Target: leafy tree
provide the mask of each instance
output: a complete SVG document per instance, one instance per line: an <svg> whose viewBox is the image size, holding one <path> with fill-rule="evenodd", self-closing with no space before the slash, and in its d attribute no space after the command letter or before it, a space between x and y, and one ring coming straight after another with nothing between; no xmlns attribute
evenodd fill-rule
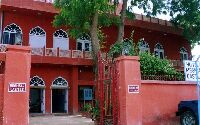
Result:
<svg viewBox="0 0 200 125"><path fill-rule="evenodd" d="M99 41L102 34L100 28L103 26L109 26L118 19L114 16L110 15L115 12L115 4L111 4L108 0L62 0L55 0L55 4L54 2L55 7L59 9L60 13L55 17L54 24L55 26L59 26L63 25L70 26L70 31L69 29L71 36L72 36L76 38L82 33L88 33L91 37L93 53L94 57L95 57L100 49L100 46Z"/></svg>
<svg viewBox="0 0 200 125"><path fill-rule="evenodd" d="M60 9L60 13L56 16L54 21L54 25L57 26L65 25L70 26L70 34L76 38L82 33L89 33L91 37L93 52L95 56L100 49L100 45L99 43L100 37L102 38L100 27L105 26L109 26L116 21L118 25L119 23L118 37L117 41L122 43L124 35L124 23L126 18L132 18L135 16L132 12L132 8L135 7L142 8L147 16L155 16L158 14L170 14L172 18L171 21L178 27L183 27L183 33L188 40L192 43L190 44L199 43L200 35L200 8L199 10L200 4L200 0L123 0L122 8L121 12L119 16L112 16L115 12L116 7L120 1L116 0L81 0L83 1L75 0L55 0L55 7ZM117 18L120 17L120 20ZM130 4L127 3L130 2Z"/></svg>
<svg viewBox="0 0 200 125"><path fill-rule="evenodd" d="M191 45L193 45L196 43L200 44L200 0L129 0L131 4L129 7L127 7L127 4L128 0L123 0L123 4L124 3L122 7L121 24L125 24L123 22L126 16L123 15L123 13L127 12L131 12L131 8L136 7L143 9L146 15L149 16L155 16L158 14L169 14L171 17L171 21L175 26L183 29L183 35L187 38ZM121 41L122 41L123 35L123 33L119 33L118 40ZM119 32L123 32L123 30L119 30ZM125 26L121 25L121 29L122 28ZM124 8L128 8L128 9L128 11L126 9Z"/></svg>

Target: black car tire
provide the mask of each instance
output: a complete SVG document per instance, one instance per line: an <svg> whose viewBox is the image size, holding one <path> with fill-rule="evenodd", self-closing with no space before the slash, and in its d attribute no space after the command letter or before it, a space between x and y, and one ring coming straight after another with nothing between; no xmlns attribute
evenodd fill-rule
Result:
<svg viewBox="0 0 200 125"><path fill-rule="evenodd" d="M180 116L180 121L181 125L198 125L198 122L196 117L194 113L190 111L187 111L183 112Z"/></svg>

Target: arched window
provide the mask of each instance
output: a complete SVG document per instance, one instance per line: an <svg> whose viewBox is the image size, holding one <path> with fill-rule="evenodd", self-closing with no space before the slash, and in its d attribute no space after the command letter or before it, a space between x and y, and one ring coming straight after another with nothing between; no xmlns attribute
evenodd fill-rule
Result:
<svg viewBox="0 0 200 125"><path fill-rule="evenodd" d="M44 87L45 85L45 81L44 83L43 79L38 76L35 76L31 78L30 82L30 86L33 87L33 86L36 87Z"/></svg>
<svg viewBox="0 0 200 125"><path fill-rule="evenodd" d="M1 43L5 44L18 45L22 45L22 32L21 28L17 25L13 23L9 25L8 25L4 28L3 35L3 42Z"/></svg>
<svg viewBox="0 0 200 125"><path fill-rule="evenodd" d="M46 33L43 29L38 26L32 29L31 30L29 34L29 43L31 47L36 48L42 48L46 46Z"/></svg>
<svg viewBox="0 0 200 125"><path fill-rule="evenodd" d="M62 29L55 31L55 32L53 36L53 47L55 48L59 48L64 50L68 50L69 48L69 41L68 34L64 31Z"/></svg>
<svg viewBox="0 0 200 125"><path fill-rule="evenodd" d="M140 45L138 45L140 53L143 52L150 52L150 48L147 42L143 40L141 40L138 44Z"/></svg>
<svg viewBox="0 0 200 125"><path fill-rule="evenodd" d="M154 51L155 56L159 57L161 59L165 58L164 57L164 50L161 44L159 43L158 42L155 46Z"/></svg>
<svg viewBox="0 0 200 125"><path fill-rule="evenodd" d="M187 50L183 47L181 48L180 49L180 56L181 60L188 60L188 54Z"/></svg>
<svg viewBox="0 0 200 125"><path fill-rule="evenodd" d="M61 77L59 77L55 79L52 84L53 87L68 87L68 82L63 78Z"/></svg>
<svg viewBox="0 0 200 125"><path fill-rule="evenodd" d="M81 34L83 35L77 39L77 50L79 50L83 51L83 50L87 51L91 51L91 40L90 36L84 33L85 34Z"/></svg>

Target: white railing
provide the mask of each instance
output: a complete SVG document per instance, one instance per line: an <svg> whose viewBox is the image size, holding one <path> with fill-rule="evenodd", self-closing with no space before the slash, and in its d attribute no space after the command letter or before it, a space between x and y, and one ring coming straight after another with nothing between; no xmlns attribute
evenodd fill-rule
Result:
<svg viewBox="0 0 200 125"><path fill-rule="evenodd" d="M2 53L6 52L7 48L7 44L0 44L0 52Z"/></svg>
<svg viewBox="0 0 200 125"><path fill-rule="evenodd" d="M72 58L83 58L83 51L77 50L72 50Z"/></svg>
<svg viewBox="0 0 200 125"><path fill-rule="evenodd" d="M79 58L92 59L92 52L87 51L73 50L66 50L54 48L33 48L31 49L31 53L32 55L43 56L59 57L68 58Z"/></svg>
<svg viewBox="0 0 200 125"><path fill-rule="evenodd" d="M72 50L65 50L59 49L59 57L66 57L71 58L71 54L72 56L71 51Z"/></svg>
<svg viewBox="0 0 200 125"><path fill-rule="evenodd" d="M34 55L43 56L44 54L44 48L31 48L31 54Z"/></svg>
<svg viewBox="0 0 200 125"><path fill-rule="evenodd" d="M55 48L46 48L45 51L45 56L55 56L56 58L57 54L57 49Z"/></svg>

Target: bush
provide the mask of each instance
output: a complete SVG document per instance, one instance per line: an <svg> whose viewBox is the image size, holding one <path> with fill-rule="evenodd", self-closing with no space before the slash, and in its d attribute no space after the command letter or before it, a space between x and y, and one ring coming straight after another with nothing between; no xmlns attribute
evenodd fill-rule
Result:
<svg viewBox="0 0 200 125"><path fill-rule="evenodd" d="M165 59L161 59L149 53L141 53L139 54L140 60L141 74L147 76L162 75L171 77L175 77L179 80L183 79L183 74L177 71L176 70L169 61L170 60Z"/></svg>

